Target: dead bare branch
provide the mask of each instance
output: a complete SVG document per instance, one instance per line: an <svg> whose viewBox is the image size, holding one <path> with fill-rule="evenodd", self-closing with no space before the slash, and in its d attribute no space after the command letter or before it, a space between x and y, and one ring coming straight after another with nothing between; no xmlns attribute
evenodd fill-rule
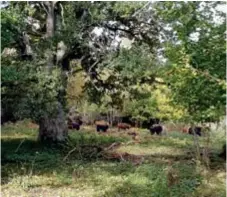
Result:
<svg viewBox="0 0 227 197"><path fill-rule="evenodd" d="M67 161L66 160L69 156L70 154L74 152L74 151L78 149L78 147L76 147L74 148L68 152L66 156L64 157L63 161Z"/></svg>
<svg viewBox="0 0 227 197"><path fill-rule="evenodd" d="M25 140L25 137L18 146L16 150L14 151L17 152L18 152L19 149Z"/></svg>

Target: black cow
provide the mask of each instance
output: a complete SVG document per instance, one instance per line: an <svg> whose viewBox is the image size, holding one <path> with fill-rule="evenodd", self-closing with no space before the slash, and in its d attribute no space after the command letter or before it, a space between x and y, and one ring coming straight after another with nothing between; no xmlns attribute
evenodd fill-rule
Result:
<svg viewBox="0 0 227 197"><path fill-rule="evenodd" d="M74 129L79 130L80 128L80 124L76 123L72 123L72 129Z"/></svg>
<svg viewBox="0 0 227 197"><path fill-rule="evenodd" d="M200 127L196 126L195 128L194 126L194 131L196 135L201 136L202 134L202 127ZM188 130L188 133L191 135L195 134L193 133L193 129L191 126Z"/></svg>
<svg viewBox="0 0 227 197"><path fill-rule="evenodd" d="M133 116L115 116L113 119L113 126L117 126L119 123L128 124L134 127L135 125L136 127L136 120L131 117Z"/></svg>
<svg viewBox="0 0 227 197"><path fill-rule="evenodd" d="M143 121L141 126L143 127L141 128L151 129L149 128L155 124L160 124L160 119L156 118L150 118L150 119Z"/></svg>
<svg viewBox="0 0 227 197"><path fill-rule="evenodd" d="M151 128L149 128L151 135L154 135L156 132L157 135L161 135L162 131L163 131L163 127L161 125L155 124L149 127Z"/></svg>
<svg viewBox="0 0 227 197"><path fill-rule="evenodd" d="M96 125L96 128L97 132L104 131L102 132L106 132L108 130L109 126L107 125Z"/></svg>
<svg viewBox="0 0 227 197"><path fill-rule="evenodd" d="M136 121L131 117L133 116L124 116L119 118L121 118L121 123L125 123L131 125L131 126L135 126L136 125Z"/></svg>
<svg viewBox="0 0 227 197"><path fill-rule="evenodd" d="M97 132L104 131L102 132L106 132L108 130L109 126L108 122L107 122L103 120L99 121L95 121L96 128Z"/></svg>
<svg viewBox="0 0 227 197"><path fill-rule="evenodd" d="M76 128L74 129L79 130L81 125L83 124L82 117L77 115L77 116L74 117L74 120L72 124L73 128Z"/></svg>
<svg viewBox="0 0 227 197"><path fill-rule="evenodd" d="M72 113L74 112L69 112L67 119L68 128L70 129L74 129L79 130L81 125L83 124L82 117L78 114Z"/></svg>

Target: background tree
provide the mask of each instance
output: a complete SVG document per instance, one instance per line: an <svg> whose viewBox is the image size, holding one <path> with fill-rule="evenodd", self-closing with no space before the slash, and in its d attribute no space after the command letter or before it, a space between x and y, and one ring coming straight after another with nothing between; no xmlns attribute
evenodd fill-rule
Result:
<svg viewBox="0 0 227 197"><path fill-rule="evenodd" d="M167 63L167 67L164 72L168 73L165 77L173 93L173 101L176 103L181 104L187 109L188 113L187 119L191 121L216 121L225 114L224 110L225 106L225 94L226 90L225 81L225 61L226 57L225 52L225 23L224 16L222 12L217 11L217 7L223 3L221 2L211 2L207 3L203 2L168 2L164 3L156 3L155 7L161 20L163 23L164 30L166 37L163 37L163 44L165 55L168 58Z"/></svg>
<svg viewBox="0 0 227 197"><path fill-rule="evenodd" d="M148 44L150 50L155 54L155 47L158 42L157 36L158 30L155 24L155 20L148 15L151 12L146 8L147 4L136 3L130 4L128 3L120 4L116 2L96 2L94 3L86 2L24 2L23 3L13 2L3 10L3 17L11 9L18 9L18 14L24 17L23 23L25 27L23 29L18 26L20 32L24 32L23 35L26 35L26 40L19 38L17 42L23 41L23 51L29 52L23 54L26 61L29 66L39 72L41 76L35 75L31 70L31 75L38 78L38 82L33 82L42 85L40 91L44 92L52 88L51 100L41 94L33 92L34 97L28 95L28 91L25 91L21 97L32 100L33 105L30 107L27 101L26 113L31 117L36 117L31 107L39 108L42 113L37 114L37 121L40 125L39 139L43 140L48 139L52 141L64 141L67 136L67 130L64 121L64 117L63 108L65 108L65 103L66 77L81 71L82 68L90 78L89 82L94 88L100 86L104 91L111 85L103 83L99 78L98 73L98 65L110 54L114 52L116 56L120 44L112 45L116 37L122 36L132 38L138 43L143 42ZM74 59L80 60L81 68L71 68L69 62ZM48 104L44 109L37 105L35 95L39 97L41 101ZM91 31L95 29L101 29L103 33L97 36ZM5 86L6 90L10 86ZM29 114L27 109L31 109Z"/></svg>
<svg viewBox="0 0 227 197"><path fill-rule="evenodd" d="M159 2L155 3L101 2L11 2L2 11L2 28L5 32L2 37L4 49L14 47L17 53L16 57L3 56L2 76L3 108L3 114L8 114L9 119L15 119L27 117L31 117L40 124L40 135L43 139L48 138L52 141L64 141L67 137L67 130L64 121L64 111L75 101L82 99L100 106L103 101L105 108L113 108L129 114L125 101L130 102L137 108L142 110L132 112L136 116L142 116L140 111L144 110L163 118L174 116L177 120L182 114L187 119L199 121L211 121L218 120L224 113L225 100L224 67L225 56L224 35L225 26L222 13L215 12L220 19L219 23L210 20L213 16L212 8L222 3L210 2ZM160 97L164 98L165 94L169 109L165 109ZM8 99L12 95L17 95L16 99ZM165 57L167 60L166 64L161 60ZM147 109L141 106L148 105ZM127 46L122 44L128 42Z"/></svg>

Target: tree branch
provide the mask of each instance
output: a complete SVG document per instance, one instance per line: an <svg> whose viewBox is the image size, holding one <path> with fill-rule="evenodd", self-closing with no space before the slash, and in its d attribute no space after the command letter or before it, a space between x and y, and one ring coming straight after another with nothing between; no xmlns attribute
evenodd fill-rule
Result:
<svg viewBox="0 0 227 197"><path fill-rule="evenodd" d="M48 6L43 2L39 2L38 4L40 5L40 8L41 6L46 13L47 15L48 13L47 7L44 6Z"/></svg>
<svg viewBox="0 0 227 197"><path fill-rule="evenodd" d="M74 70L70 73L73 75L84 70L85 69L82 68Z"/></svg>
<svg viewBox="0 0 227 197"><path fill-rule="evenodd" d="M104 24L104 27L111 30L112 31L118 31L119 30L127 33L131 35L131 36L135 36L135 34L131 31L133 30L129 30L118 27L114 26L116 27L111 26L107 24Z"/></svg>
<svg viewBox="0 0 227 197"><path fill-rule="evenodd" d="M97 60L97 61L93 63L89 69L88 73L89 72L90 73L92 68L97 65L100 61L100 59Z"/></svg>
<svg viewBox="0 0 227 197"><path fill-rule="evenodd" d="M134 17L139 13L151 3L151 1L148 1L143 7L139 9L133 14L130 16Z"/></svg>
<svg viewBox="0 0 227 197"><path fill-rule="evenodd" d="M61 3L59 3L59 5L61 9L60 13L61 12L62 21L62 25L65 26L64 17L64 9Z"/></svg>

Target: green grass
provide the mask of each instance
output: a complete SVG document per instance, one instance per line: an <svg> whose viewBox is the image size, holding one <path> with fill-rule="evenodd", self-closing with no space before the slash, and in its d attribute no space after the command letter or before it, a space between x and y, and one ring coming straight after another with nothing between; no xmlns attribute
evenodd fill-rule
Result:
<svg viewBox="0 0 227 197"><path fill-rule="evenodd" d="M193 156L187 153L193 149L193 137L177 132L170 133L166 136L150 136L149 132L143 130L139 131L140 137L140 143L127 143L132 141L131 137L123 132L115 132L104 135L96 133L93 128L70 132L70 142L68 147L57 147L39 144L36 140L37 136L37 129L29 128L27 121L14 124L9 124L2 127L2 134L1 138L2 150L2 196L9 197L17 196L50 197L62 196L69 197L81 196L88 197L132 197L198 197L225 197L225 161L217 157L216 153L220 152L221 148L220 143L224 142L221 136L212 139L212 150L214 154L211 169L207 169L201 165L196 165ZM114 161L99 157L93 149L83 148L87 145L106 146L114 142L120 142L125 143L114 151L121 153L125 152L136 155L143 155L145 159L143 163L137 166L132 163L125 161ZM72 147L78 147L78 149L71 154L65 162L64 158ZM204 144L204 139L200 138L200 143Z"/></svg>

